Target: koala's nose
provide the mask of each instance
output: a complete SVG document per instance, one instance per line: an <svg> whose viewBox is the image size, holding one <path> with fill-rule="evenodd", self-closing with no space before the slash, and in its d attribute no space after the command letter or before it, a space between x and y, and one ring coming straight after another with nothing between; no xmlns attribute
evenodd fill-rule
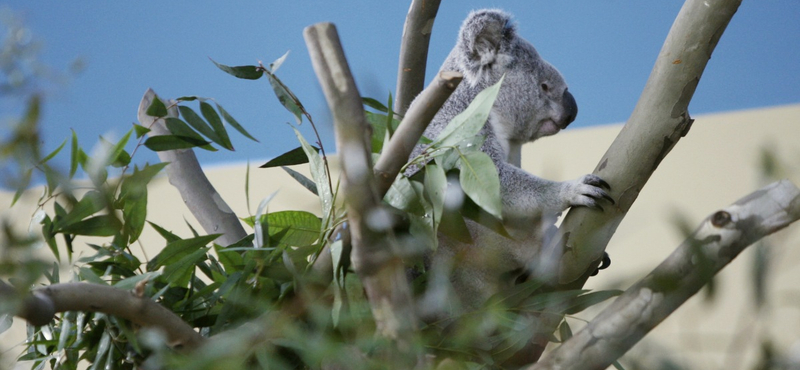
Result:
<svg viewBox="0 0 800 370"><path fill-rule="evenodd" d="M565 90L562 99L563 106L565 115L564 127L567 127L570 123L574 121L578 113L578 109L576 101L571 93L566 88Z"/></svg>

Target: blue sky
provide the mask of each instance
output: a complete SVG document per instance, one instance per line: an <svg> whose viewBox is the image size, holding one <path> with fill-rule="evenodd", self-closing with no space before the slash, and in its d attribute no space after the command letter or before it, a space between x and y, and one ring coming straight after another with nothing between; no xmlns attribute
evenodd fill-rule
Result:
<svg viewBox="0 0 800 370"><path fill-rule="evenodd" d="M302 38L302 28L318 21L333 21L337 26L362 95L384 101L395 88L399 43L409 1L215 1L53 1L7 0L4 5L22 17L36 39L44 43L42 61L60 70L79 57L86 66L64 86L50 90L43 115L45 148L53 149L75 129L84 145L91 148L100 134L120 138L136 120L136 109L145 90L151 86L162 98L190 95L213 97L259 140L258 144L232 132L236 152L197 152L202 164L251 160L255 164L298 146L288 123L294 118L279 105L266 80L240 81L216 69L208 58L230 65L269 63L290 49L291 53L278 73L314 116L329 152L334 150L330 119ZM563 73L580 106L578 118L569 129L626 121L635 104L682 1L610 1L584 0L562 1L498 1L444 0L433 30L428 72L428 82L454 44L459 25L471 8L498 7L514 13L521 35L533 43L542 55ZM745 0L724 34L701 81L689 110L695 114L797 103L800 99L800 0ZM137 163L158 161L155 154L145 151L137 153ZM312 132L305 122L300 129L311 142Z"/></svg>

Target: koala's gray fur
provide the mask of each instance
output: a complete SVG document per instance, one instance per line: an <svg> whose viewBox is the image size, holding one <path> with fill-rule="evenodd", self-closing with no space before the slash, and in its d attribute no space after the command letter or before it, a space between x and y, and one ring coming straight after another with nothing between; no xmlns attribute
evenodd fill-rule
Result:
<svg viewBox="0 0 800 370"><path fill-rule="evenodd" d="M550 227L556 214L571 206L599 207L598 199L610 199L601 186L608 186L599 177L586 175L576 180L560 182L539 178L519 168L520 145L557 133L576 118L577 105L562 76L553 66L543 59L529 42L519 36L509 14L497 9L472 11L462 25L456 45L442 65L441 70L458 71L464 75L463 81L437 114L426 131L425 136L434 139L452 118L464 110L480 91L494 84L505 74L505 79L487 122L480 133L487 138L481 150L489 155L496 165L500 179L504 224L514 238L508 239L474 222L467 223L475 243L468 245L440 235L438 248L432 258L434 266L452 266L451 283L464 308L476 308L500 288L514 283L517 274L527 272L540 247L543 227ZM422 153L424 146L418 146L412 154L412 158ZM409 175L419 169L410 167Z"/></svg>

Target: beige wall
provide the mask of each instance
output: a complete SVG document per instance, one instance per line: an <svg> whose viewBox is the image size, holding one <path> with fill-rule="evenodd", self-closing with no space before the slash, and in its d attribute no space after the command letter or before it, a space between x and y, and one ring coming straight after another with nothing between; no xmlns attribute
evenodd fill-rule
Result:
<svg viewBox="0 0 800 370"><path fill-rule="evenodd" d="M625 287L657 265L683 240L672 221L676 214L684 215L693 226L706 216L760 187L758 158L762 148L773 148L792 167L787 176L800 185L800 104L790 106L698 116L688 135L680 141L649 181L607 248L614 264L588 283L590 288ZM769 238L774 245L770 284L770 297L772 304L757 314L753 309L749 279L752 250L748 250L723 271L718 278L719 294L714 302L704 302L702 297L695 297L658 327L637 350L649 345L665 349L699 369L731 367L726 364L738 362L740 353L752 361L759 336L774 335L779 348L800 347L800 267L800 224ZM571 179L590 172L620 129L621 124L585 129L571 129L528 146L523 151L523 167L536 175L556 180ZM270 205L270 210L303 209L316 212L319 206L314 196L299 186L280 169L255 169L261 162L254 160L250 175L250 208L253 212L261 199L277 189L278 193ZM180 235L190 235L184 219L199 228L177 193L162 176L151 184L148 219ZM243 164L206 168L210 179L234 211L241 216L248 214L244 191L245 168ZM15 356L19 350L6 350L24 339L24 325L17 320L11 330L0 335L0 348L4 357ZM37 193L10 210L0 209L0 216L15 220L19 227L26 227ZM149 227L141 239L149 257L153 257L164 244ZM9 204L10 194L0 193L0 205ZM587 320L591 315L578 315Z"/></svg>

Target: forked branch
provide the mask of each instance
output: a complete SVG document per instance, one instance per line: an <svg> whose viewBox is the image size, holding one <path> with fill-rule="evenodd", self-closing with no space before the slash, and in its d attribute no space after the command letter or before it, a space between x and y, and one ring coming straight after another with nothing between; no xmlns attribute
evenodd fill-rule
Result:
<svg viewBox="0 0 800 370"><path fill-rule="evenodd" d="M681 244L672 254L644 279L635 284L590 322L585 328L547 355L530 370L556 369L604 369L621 356L658 324L710 281L712 277L748 246L762 238L783 228L800 218L800 190L787 179L769 185L752 193L726 208L709 216L686 241Z"/></svg>

